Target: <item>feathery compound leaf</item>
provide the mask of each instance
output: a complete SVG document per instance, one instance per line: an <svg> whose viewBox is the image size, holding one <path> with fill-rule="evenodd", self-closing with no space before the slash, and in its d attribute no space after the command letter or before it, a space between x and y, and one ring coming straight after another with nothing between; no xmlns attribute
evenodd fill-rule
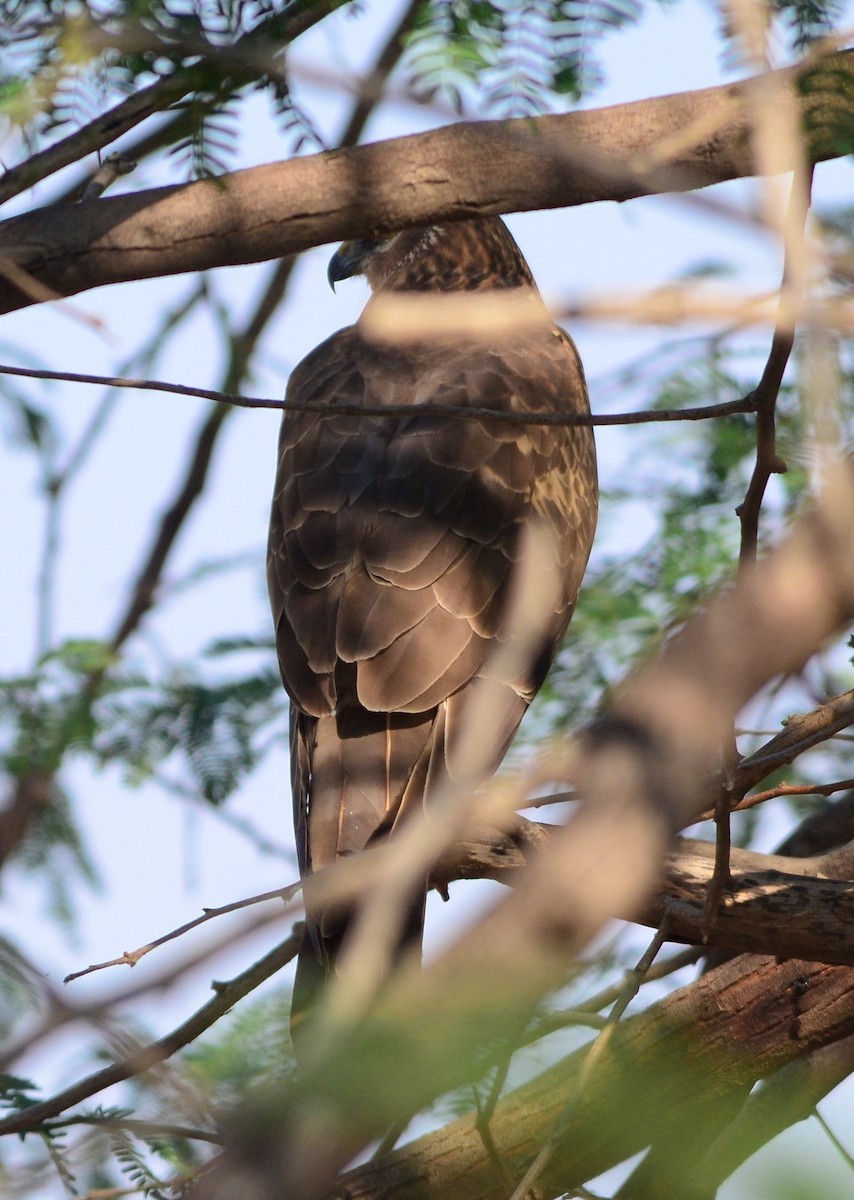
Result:
<svg viewBox="0 0 854 1200"><path fill-rule="evenodd" d="M270 78L258 86L266 89L271 97L274 111L279 118L281 131L289 145L289 152L295 155L304 150L311 152L327 149L324 139L306 111L295 103L285 80Z"/></svg>
<svg viewBox="0 0 854 1200"><path fill-rule="evenodd" d="M152 1171L130 1136L121 1129L111 1128L108 1133L113 1152L123 1174L143 1196L150 1197L154 1200L166 1200L162 1189L166 1186Z"/></svg>
<svg viewBox="0 0 854 1200"><path fill-rule="evenodd" d="M835 68L825 64L820 64L813 69L809 69L802 73L797 81L799 90L804 99L816 101L806 106L804 116L804 129L807 141L814 139L825 144L829 140L834 143L840 155L854 153L854 81L849 73L842 67Z"/></svg>
<svg viewBox="0 0 854 1200"><path fill-rule="evenodd" d="M204 798L214 805L222 804L257 764L263 752L260 746L261 733L273 722L281 722L285 705L277 672L263 669L239 680L213 685L183 681L168 682L162 690L143 689L137 695L115 696L106 702L101 714L102 730L97 740L97 752L101 761L115 761L125 765L136 780L146 779L173 753L180 754L189 770L190 776Z"/></svg>
<svg viewBox="0 0 854 1200"><path fill-rule="evenodd" d="M10 1074L0 1073L0 1106L17 1111L21 1111L39 1102L38 1097L31 1094L39 1091L38 1086L30 1080Z"/></svg>
<svg viewBox="0 0 854 1200"><path fill-rule="evenodd" d="M180 107L190 118L191 132L174 146L171 152L178 161L187 164L191 178L213 178L226 172L233 161L238 144L237 114L234 97L228 94L228 88L224 85L207 91L198 90Z"/></svg>
<svg viewBox="0 0 854 1200"><path fill-rule="evenodd" d="M773 8L781 16L783 23L790 31L792 48L798 51L803 51L813 42L830 34L839 22L844 11L844 5L837 0L774 0Z"/></svg>
<svg viewBox="0 0 854 1200"><path fill-rule="evenodd" d="M594 56L594 44L609 32L637 20L641 13L640 0L497 0L493 3L466 3L459 0L433 0L425 6L409 40L407 56L412 90L423 99L441 98L449 101L461 112L467 88L477 85L477 100L504 115L531 115L544 111L556 96L578 98L598 85L602 75Z"/></svg>

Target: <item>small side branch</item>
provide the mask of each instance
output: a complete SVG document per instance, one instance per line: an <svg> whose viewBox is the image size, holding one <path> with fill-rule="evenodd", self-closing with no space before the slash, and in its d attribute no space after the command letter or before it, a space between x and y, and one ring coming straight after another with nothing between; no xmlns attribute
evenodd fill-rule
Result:
<svg viewBox="0 0 854 1200"><path fill-rule="evenodd" d="M275 899L279 899L286 903L301 889L303 883L297 882L283 888L270 891L214 908L204 908L202 915L132 951L124 951L118 958L91 965L86 968L68 975L62 980L66 984L97 971L119 965L135 966L138 961L153 950L175 939L209 921L226 914Z"/></svg>

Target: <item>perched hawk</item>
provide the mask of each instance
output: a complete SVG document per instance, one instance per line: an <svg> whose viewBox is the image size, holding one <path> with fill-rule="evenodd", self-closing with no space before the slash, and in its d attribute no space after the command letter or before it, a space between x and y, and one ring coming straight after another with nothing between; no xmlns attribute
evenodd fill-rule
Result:
<svg viewBox="0 0 854 1200"><path fill-rule="evenodd" d="M563 591L528 677L504 681L505 704L501 724L483 731L496 769L565 634L588 558L596 520L598 486L591 428L517 425L481 417L431 415L421 410L430 403L506 411L588 413L583 367L570 337L545 321L537 327L477 340L463 336L392 346L366 340L357 324L339 331L306 356L291 375L286 402L322 406L323 414L284 409L268 553L268 577L280 669L291 703L291 759L296 838L302 874L318 870L390 833L453 771L454 741L502 628L523 525L533 515L551 527ZM502 220L491 217L406 231L392 237L343 243L329 264L330 283L364 273L374 293L536 289L527 264ZM332 967L348 926L346 912L309 911L295 990L296 1019ZM335 415L338 405L407 405L411 416ZM406 920L408 941L421 939L422 900Z"/></svg>

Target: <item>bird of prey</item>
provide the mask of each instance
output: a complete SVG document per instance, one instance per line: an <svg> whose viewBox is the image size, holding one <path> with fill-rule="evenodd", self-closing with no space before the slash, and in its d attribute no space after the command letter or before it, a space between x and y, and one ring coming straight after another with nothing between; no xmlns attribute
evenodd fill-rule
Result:
<svg viewBox="0 0 854 1200"><path fill-rule="evenodd" d="M367 339L358 323L333 334L298 365L290 378L281 430L268 552L268 579L280 669L290 699L291 763L296 838L300 868L304 876L393 833L453 772L455 738L489 668L490 653L502 635L524 527L532 517L550 528L560 576L560 597L525 677L502 680L503 714L497 726L483 731L495 770L559 648L572 613L592 543L598 505L595 454L591 427L509 423L465 411L589 413L582 363L570 337L546 319L538 326L476 338L468 334L389 345ZM528 265L501 218L483 217L342 244L329 264L330 283L364 273L374 295L524 289L516 295L538 295ZM332 969L353 914L309 906L295 989L293 1022L297 1023ZM423 898L405 920L405 943L421 942ZM386 406L406 406L406 415L351 412ZM459 414L439 416L424 410L432 404L457 406Z"/></svg>

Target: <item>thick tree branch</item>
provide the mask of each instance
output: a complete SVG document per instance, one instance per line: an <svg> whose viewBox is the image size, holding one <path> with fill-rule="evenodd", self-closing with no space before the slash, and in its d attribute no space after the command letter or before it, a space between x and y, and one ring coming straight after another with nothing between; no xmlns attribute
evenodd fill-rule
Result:
<svg viewBox="0 0 854 1200"><path fill-rule="evenodd" d="M708 934L708 944L738 952L771 953L780 958L794 957L854 966L854 881L854 845L822 857L793 858L734 848L731 854L732 886L725 892L716 922ZM657 929L666 911L670 916L669 935L672 940L696 941L699 919L714 865L714 843L692 839L680 839L667 858L665 874L658 891L638 910L623 915ZM464 856L441 871L443 886L455 879L488 878L511 885L560 827L519 819L510 834L469 838L460 848Z"/></svg>
<svg viewBox="0 0 854 1200"><path fill-rule="evenodd" d="M71 206L54 206L12 219L0 227L0 251L57 294L68 295L100 285L280 257L342 237L358 237L433 221L629 198L643 194L694 189L754 173L757 168L748 138L750 81L591 111L529 119L459 124L416 135L237 172L215 180L159 189ZM837 53L809 65L809 87L804 86L804 69L793 68L779 74L781 103L788 103L805 125L810 162L821 161L844 153L839 127L848 117L854 62L850 53ZM0 313L35 302L7 278L0 282Z"/></svg>
<svg viewBox="0 0 854 1200"><path fill-rule="evenodd" d="M701 1119L732 1091L854 1031L854 969L791 961L779 964L772 958L743 955L616 1027L608 1054L588 1081L583 1100L542 1181L544 1195L559 1195L633 1155L664 1132ZM333 1195L358 1200L377 1200L392 1193L397 1200L420 1200L439 1195L445 1200L506 1200L503 1181L483 1151L474 1116L466 1116L378 1161L361 1166L341 1177ZM580 1050L505 1098L497 1107L491 1126L497 1149L509 1173L519 1179L574 1091L586 1050Z"/></svg>
<svg viewBox="0 0 854 1200"><path fill-rule="evenodd" d="M714 1197L722 1183L750 1156L788 1127L807 1118L814 1112L816 1104L854 1071L854 1035L840 1041L836 1041L795 1060L764 1081L760 1087L750 1095L737 1117L724 1128L705 1153L692 1164L692 1170L686 1182L691 1198Z"/></svg>

